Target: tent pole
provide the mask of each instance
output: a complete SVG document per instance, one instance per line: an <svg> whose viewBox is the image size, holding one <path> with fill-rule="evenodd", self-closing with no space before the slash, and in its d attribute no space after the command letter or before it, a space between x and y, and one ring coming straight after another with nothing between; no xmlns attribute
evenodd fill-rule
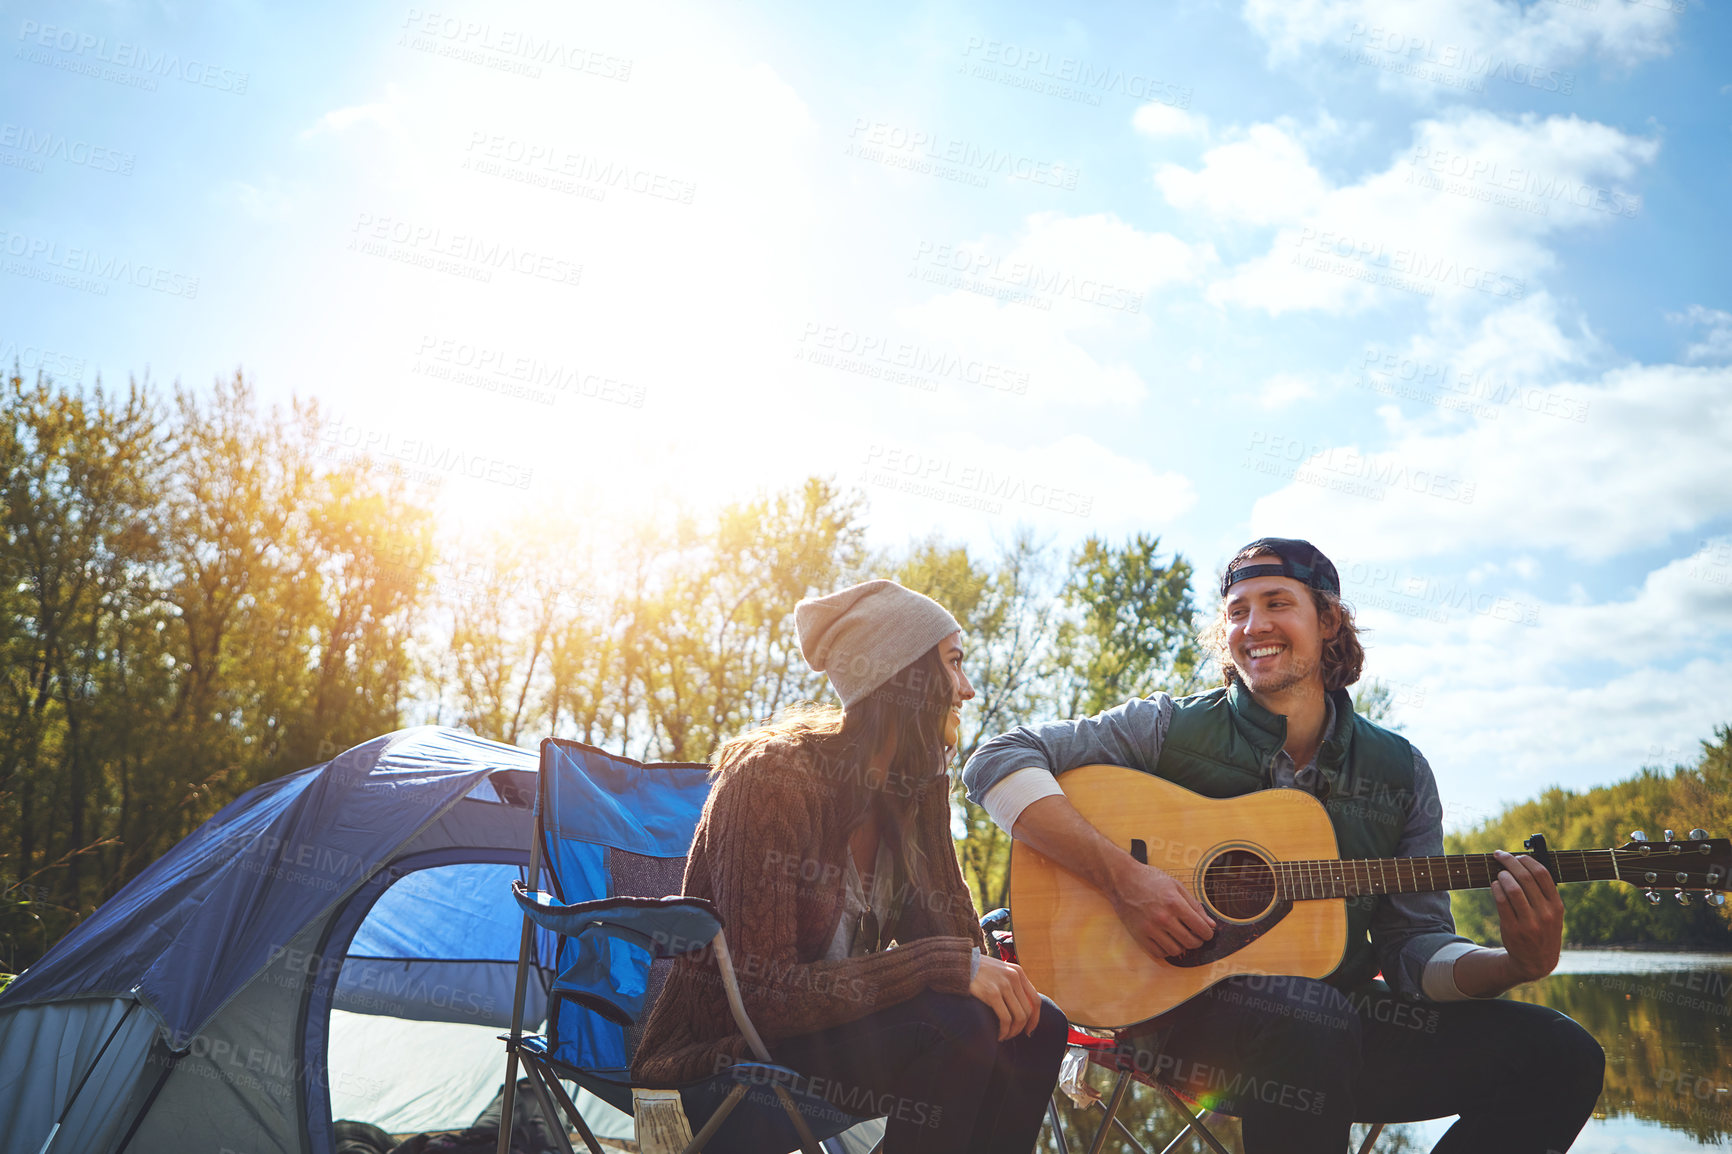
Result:
<svg viewBox="0 0 1732 1154"><path fill-rule="evenodd" d="M508 1154L512 1129L519 1043L522 1036L523 1016L527 984L529 955L534 947L534 926L526 911L523 916L519 958L516 976L511 1032L509 1037L505 1081L502 1092L501 1115L496 1154ZM545 750L538 768L536 799L531 824L532 834L528 883L532 889L539 889L542 860L542 801L546 769Z"/></svg>
<svg viewBox="0 0 1732 1154"><path fill-rule="evenodd" d="M49 1133L38 1154L46 1154L66 1120L89 1079L99 1065L106 1051L139 1003L135 1000L128 1004L121 1017L103 1043L80 1079Z"/></svg>

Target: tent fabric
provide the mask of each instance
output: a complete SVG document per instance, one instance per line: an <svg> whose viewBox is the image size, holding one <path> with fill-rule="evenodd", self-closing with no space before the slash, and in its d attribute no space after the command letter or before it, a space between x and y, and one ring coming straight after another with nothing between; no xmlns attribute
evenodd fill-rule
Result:
<svg viewBox="0 0 1732 1154"><path fill-rule="evenodd" d="M398 732L357 746L329 762L261 786L229 805L131 882L0 995L0 1007L97 994L134 996L156 1011L170 1029L173 1048L181 1049L225 1001L267 964L285 925L303 926L333 905L374 871L401 845L466 794L494 768L534 768L534 754L462 733L424 728Z"/></svg>
<svg viewBox="0 0 1732 1154"><path fill-rule="evenodd" d="M396 1020L334 1011L331 1017L328 1077L333 1118L362 1117L394 1134L466 1127L496 1097L502 1080L499 1029L469 1024ZM603 1138L633 1138L634 1128L631 1116L568 1084L567 1088L594 1133ZM381 1052L392 1054L390 1078L381 1077L377 1056Z"/></svg>
<svg viewBox="0 0 1732 1154"><path fill-rule="evenodd" d="M448 729L421 727L375 738L325 763L262 785L236 800L141 873L0 995L0 1154L36 1154L64 1114L49 1153L105 1154L127 1139L127 1154L232 1149L257 1154L330 1154L332 1098L353 1104L355 1084L371 1087L378 1110L411 1100L435 1054L419 1055L409 1075L383 1050L339 1076L371 1080L333 1086L326 1056L332 1021L455 1023L477 1032L508 1021L521 921L508 882L526 876L537 754ZM538 942L528 1013L541 1014L552 962L552 938ZM490 1076L476 1063L469 1075L490 1096L503 1074L503 1053L495 1040L498 1068Z"/></svg>
<svg viewBox="0 0 1732 1154"><path fill-rule="evenodd" d="M33 1154L57 1120L67 1117L56 1137L56 1148L70 1151L102 1150L118 1139L125 1116L122 1111L69 1110L82 1103L136 1103L157 1072L148 1060L162 1027L158 1019L129 998L103 998L21 1008L10 1015L0 1034L0 1116L7 1123L0 1130L34 1134Z"/></svg>

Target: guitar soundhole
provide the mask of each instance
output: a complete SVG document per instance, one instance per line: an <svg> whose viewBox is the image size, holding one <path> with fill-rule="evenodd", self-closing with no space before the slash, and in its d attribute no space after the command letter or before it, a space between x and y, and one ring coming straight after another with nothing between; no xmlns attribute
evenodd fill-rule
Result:
<svg viewBox="0 0 1732 1154"><path fill-rule="evenodd" d="M1267 862L1250 851L1232 850L1217 856L1206 868L1203 881L1206 900L1224 917L1237 920L1254 919L1275 901L1276 887L1273 870Z"/></svg>

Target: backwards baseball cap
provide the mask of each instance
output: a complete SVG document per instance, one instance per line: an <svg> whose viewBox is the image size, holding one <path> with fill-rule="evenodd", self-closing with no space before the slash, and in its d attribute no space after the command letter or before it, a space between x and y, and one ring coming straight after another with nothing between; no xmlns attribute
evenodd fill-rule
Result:
<svg viewBox="0 0 1732 1154"><path fill-rule="evenodd" d="M1283 576L1295 579L1312 588L1340 595L1339 575L1333 563L1319 550L1303 539L1261 538L1245 546L1236 556L1248 553L1274 554L1280 562L1272 562L1253 557L1252 562L1230 569L1223 575L1220 592L1224 597L1230 586L1238 581L1265 576Z"/></svg>

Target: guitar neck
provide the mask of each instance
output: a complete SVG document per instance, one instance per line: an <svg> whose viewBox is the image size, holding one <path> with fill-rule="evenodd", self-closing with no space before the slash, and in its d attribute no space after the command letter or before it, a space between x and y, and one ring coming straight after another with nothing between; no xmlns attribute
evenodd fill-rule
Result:
<svg viewBox="0 0 1732 1154"><path fill-rule="evenodd" d="M1503 867L1490 853L1426 857L1292 861L1274 863L1280 895L1289 900L1334 899L1377 894L1410 893L1489 888ZM1621 879L1615 850L1550 851L1556 878L1564 882Z"/></svg>

